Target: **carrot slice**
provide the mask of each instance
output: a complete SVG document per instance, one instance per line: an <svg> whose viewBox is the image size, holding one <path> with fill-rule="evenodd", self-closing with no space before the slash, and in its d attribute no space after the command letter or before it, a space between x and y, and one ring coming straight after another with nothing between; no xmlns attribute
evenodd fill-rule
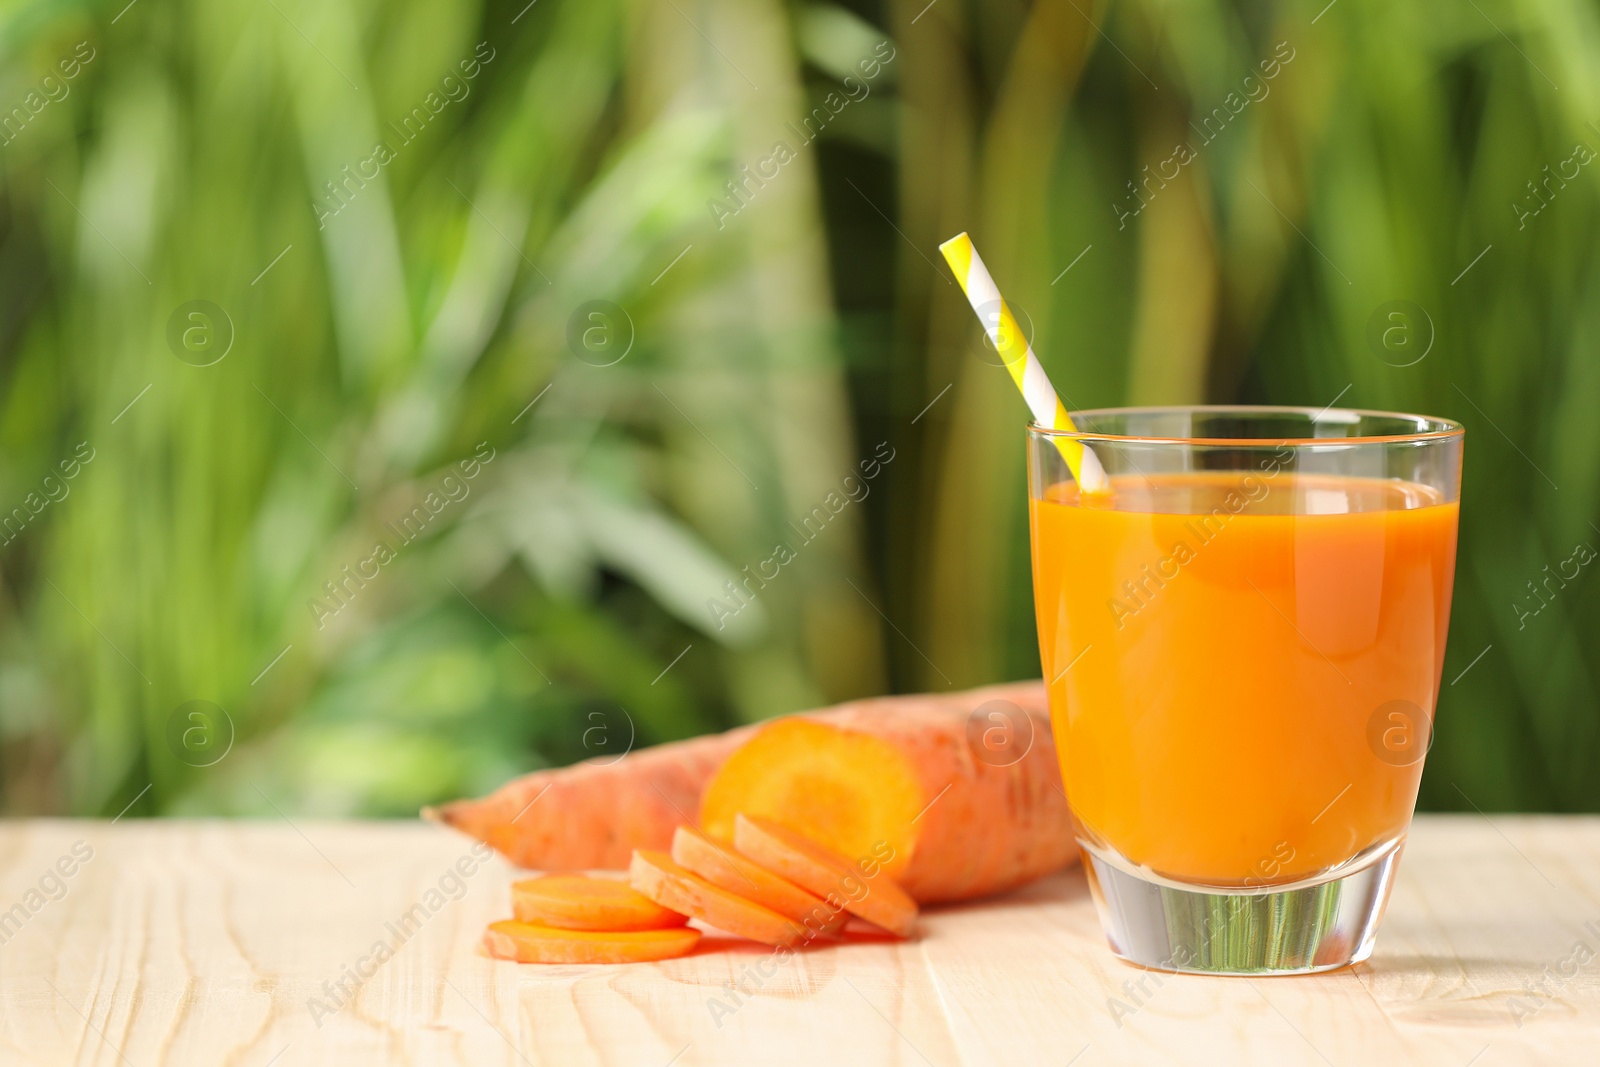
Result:
<svg viewBox="0 0 1600 1067"><path fill-rule="evenodd" d="M819 896L829 903L903 937L913 933L918 912L916 902L882 871L880 862L870 855L858 863L770 820L751 817L740 813L734 819L735 846L749 858Z"/></svg>
<svg viewBox="0 0 1600 1067"><path fill-rule="evenodd" d="M664 908L631 888L625 881L580 875L548 875L513 883L513 908L516 919L521 922L573 930L622 931L661 929L682 926L687 922L687 916Z"/></svg>
<svg viewBox="0 0 1600 1067"><path fill-rule="evenodd" d="M701 935L698 930L686 928L628 931L588 931L563 929L511 920L491 922L484 936L483 946L493 957L524 963L621 963L654 961L683 956L696 947Z"/></svg>
<svg viewBox="0 0 1600 1067"><path fill-rule="evenodd" d="M741 813L773 820L849 856L864 856L881 841L890 846L883 865L896 877L912 859L918 838L917 816L930 800L918 778L918 759L887 740L861 730L840 728L798 716L766 723L752 739L733 753L708 783L701 799L700 828L714 840L733 842L735 817Z"/></svg>
<svg viewBox="0 0 1600 1067"><path fill-rule="evenodd" d="M725 846L718 844L690 827L680 825L675 832L672 849L672 859L688 871L723 889L744 897L803 925L810 936L835 933L849 918L843 910L829 906L825 901Z"/></svg>
<svg viewBox="0 0 1600 1067"><path fill-rule="evenodd" d="M664 907L687 914L721 930L762 943L777 946L792 946L804 939L804 929L786 917L746 898L721 888L686 870L663 852L636 850L630 868L630 880L635 889Z"/></svg>

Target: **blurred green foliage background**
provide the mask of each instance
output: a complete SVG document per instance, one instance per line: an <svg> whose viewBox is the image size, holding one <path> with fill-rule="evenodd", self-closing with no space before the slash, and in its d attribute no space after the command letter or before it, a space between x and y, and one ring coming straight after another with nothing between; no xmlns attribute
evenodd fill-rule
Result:
<svg viewBox="0 0 1600 1067"><path fill-rule="evenodd" d="M486 790L515 773L861 694L956 687L1038 673L1026 555L1021 405L937 256L939 240L969 229L1071 406L1238 401L1393 408L1456 417L1470 427L1456 600L1425 808L1600 809L1595 577L1587 573L1538 600L1529 585L1600 537L1600 171L1589 162L1600 143L1600 12L1592 5L1268 2L552 0L441 4L427 0L13 0L0 13L0 514L0 789L6 813L228 813L411 814L421 803ZM725 584L778 570L743 607Z"/></svg>

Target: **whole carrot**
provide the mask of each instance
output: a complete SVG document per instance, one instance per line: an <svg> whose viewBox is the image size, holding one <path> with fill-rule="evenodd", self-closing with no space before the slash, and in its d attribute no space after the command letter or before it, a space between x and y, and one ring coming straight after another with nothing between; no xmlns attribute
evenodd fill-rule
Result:
<svg viewBox="0 0 1600 1067"><path fill-rule="evenodd" d="M885 844L895 853L884 868L914 899L923 902L964 899L1002 891L1064 866L1076 856L1071 817L1061 785L1042 683L1032 682L962 692L862 700L707 737L644 749L608 766L586 765L525 775L480 801L458 801L425 814L485 841L522 866L552 870L627 867L633 848L668 850L676 826L698 822L710 836L731 842L734 816L742 812L787 826L846 856L862 859ZM1005 736L998 749L987 741L997 731Z"/></svg>

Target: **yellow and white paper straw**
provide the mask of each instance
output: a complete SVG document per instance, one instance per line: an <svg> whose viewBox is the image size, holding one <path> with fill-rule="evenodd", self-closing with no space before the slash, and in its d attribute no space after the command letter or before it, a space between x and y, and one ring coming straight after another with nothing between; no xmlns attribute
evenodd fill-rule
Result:
<svg viewBox="0 0 1600 1067"><path fill-rule="evenodd" d="M940 249L1040 427L1071 431L1076 429L1034 352L1024 336L967 233L963 232L940 245ZM1052 437L1083 493L1108 493L1109 479L1094 453L1074 438Z"/></svg>

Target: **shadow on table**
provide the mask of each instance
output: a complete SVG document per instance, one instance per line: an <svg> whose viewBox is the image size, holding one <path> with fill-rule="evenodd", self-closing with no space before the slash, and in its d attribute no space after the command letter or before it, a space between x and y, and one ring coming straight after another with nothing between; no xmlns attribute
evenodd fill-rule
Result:
<svg viewBox="0 0 1600 1067"><path fill-rule="evenodd" d="M1001 894L965 901L931 905L923 910L930 915L950 915L980 909L991 911L1010 909L1035 909L1041 905L1081 906L1092 909L1091 896L1080 864L1075 865Z"/></svg>

